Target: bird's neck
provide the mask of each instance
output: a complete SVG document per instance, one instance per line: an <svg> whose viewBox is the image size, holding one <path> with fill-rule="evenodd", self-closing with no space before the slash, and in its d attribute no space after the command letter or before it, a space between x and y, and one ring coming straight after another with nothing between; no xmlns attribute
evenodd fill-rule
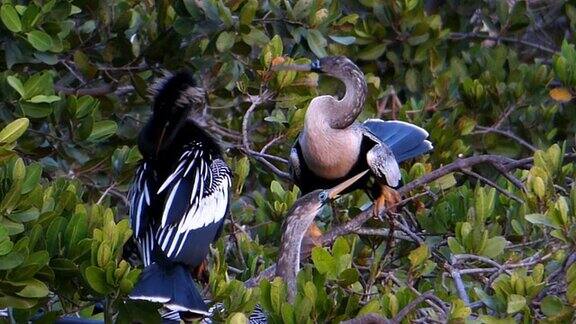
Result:
<svg viewBox="0 0 576 324"><path fill-rule="evenodd" d="M362 111L367 92L367 85L362 71L355 65L351 63L345 65L338 73L333 75L345 84L346 92L343 98L336 100L334 105L330 111L330 125L332 128L341 129L345 128L351 125Z"/></svg>
<svg viewBox="0 0 576 324"><path fill-rule="evenodd" d="M276 270L276 275L283 278L288 287L288 296L289 300L293 301L296 294L296 280L300 267L300 259L302 243L305 234L317 215L319 210L310 211L306 209L307 198L302 196L302 205L295 204L292 209L288 212L283 229L278 260ZM318 195L317 191L307 195Z"/></svg>
<svg viewBox="0 0 576 324"><path fill-rule="evenodd" d="M187 119L181 116L170 116L154 114L147 123L140 134L139 143L139 147L141 152L145 157L154 159L162 155L171 145L175 140L178 134L181 130Z"/></svg>

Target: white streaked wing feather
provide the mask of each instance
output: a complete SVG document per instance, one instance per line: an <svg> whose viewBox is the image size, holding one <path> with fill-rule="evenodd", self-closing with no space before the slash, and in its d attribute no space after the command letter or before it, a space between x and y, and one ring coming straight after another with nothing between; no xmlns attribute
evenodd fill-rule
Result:
<svg viewBox="0 0 576 324"><path fill-rule="evenodd" d="M220 221L225 215L228 204L228 192L231 185L231 180L228 168L223 160L213 160L210 166L202 157L204 152L193 148L182 156L176 169L162 185L158 192L166 190L168 195L164 207L160 229L156 234L156 239L161 249L166 252L168 257L175 257L181 252L191 231ZM182 215L172 215L177 209L173 209L172 205L177 201L181 202L183 193L190 195L188 200L189 204L186 212ZM168 219L177 219L177 223L168 224ZM188 185L181 186L181 181L188 181ZM180 187L185 188L180 191Z"/></svg>

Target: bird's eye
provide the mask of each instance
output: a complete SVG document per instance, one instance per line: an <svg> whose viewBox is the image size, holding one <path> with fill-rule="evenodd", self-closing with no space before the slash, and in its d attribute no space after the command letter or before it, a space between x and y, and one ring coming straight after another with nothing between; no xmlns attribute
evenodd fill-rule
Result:
<svg viewBox="0 0 576 324"><path fill-rule="evenodd" d="M311 71L314 72L321 72L321 65L320 60L314 60L311 64Z"/></svg>
<svg viewBox="0 0 576 324"><path fill-rule="evenodd" d="M322 191L319 195L319 199L322 201L326 201L328 199L328 195L326 191Z"/></svg>

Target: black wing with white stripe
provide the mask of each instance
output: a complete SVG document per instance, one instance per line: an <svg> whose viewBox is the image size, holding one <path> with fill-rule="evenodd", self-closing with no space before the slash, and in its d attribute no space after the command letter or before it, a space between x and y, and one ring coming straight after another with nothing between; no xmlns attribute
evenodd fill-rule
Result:
<svg viewBox="0 0 576 324"><path fill-rule="evenodd" d="M181 259L186 253L188 258L205 257L204 253L215 238L216 234L227 211L231 184L231 178L230 171L223 160L218 158L213 160L211 155L202 149L202 145L196 144L182 154L174 171L160 186L156 194L165 196L165 201L160 222L156 234L156 242L169 259Z"/></svg>
<svg viewBox="0 0 576 324"><path fill-rule="evenodd" d="M148 226L151 203L154 192L154 172L148 163L143 162L137 170L135 178L129 194L130 208L131 226L134 232L134 237L139 238L144 232L145 227Z"/></svg>

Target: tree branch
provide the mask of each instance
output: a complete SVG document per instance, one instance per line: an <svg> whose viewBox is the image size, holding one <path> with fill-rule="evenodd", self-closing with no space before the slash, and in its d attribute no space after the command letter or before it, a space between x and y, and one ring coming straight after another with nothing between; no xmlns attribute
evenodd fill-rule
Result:
<svg viewBox="0 0 576 324"><path fill-rule="evenodd" d="M524 40L517 38L506 37L500 36L492 36L485 34L481 34L472 32L464 33L456 32L450 33L450 39L453 40L479 39L483 39L501 42L515 43L534 48L547 53L552 54L556 54L558 51L545 46Z"/></svg>
<svg viewBox="0 0 576 324"><path fill-rule="evenodd" d="M260 95L256 96L250 96L249 99L252 104L247 110L244 115L242 125L242 138L243 150L245 153L261 163L269 169L269 170L282 179L288 182L292 182L292 178L290 174L279 169L267 159L273 156L252 150L250 146L249 134L249 130L248 130L251 117L253 113L257 106L267 101L270 97L270 92L265 92ZM279 162L285 162L283 158L274 157L280 159Z"/></svg>

